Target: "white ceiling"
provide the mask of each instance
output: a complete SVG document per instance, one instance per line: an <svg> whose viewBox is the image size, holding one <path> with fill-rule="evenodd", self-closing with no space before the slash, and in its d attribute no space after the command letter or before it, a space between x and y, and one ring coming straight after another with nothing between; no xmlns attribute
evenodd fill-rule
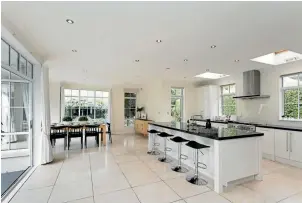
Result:
<svg viewBox="0 0 302 203"><path fill-rule="evenodd" d="M302 2L2 2L2 24L10 30L16 33L16 37L36 56L45 60L50 65L52 79L68 82L102 84L143 83L147 81L158 79L173 80L201 80L192 77L208 69L212 72L221 73L230 75L247 70L264 68L269 66L250 61L253 58L282 49L288 49L295 52L302 53L302 27L301 23L302 15ZM76 22L72 25L66 23L67 17ZM209 48L214 43L218 47L214 49ZM156 39L161 39L162 43L156 44ZM73 53L71 49L76 49L78 53ZM239 59L240 63L235 63L234 59ZM189 62L184 62L185 57ZM139 59L139 63L133 61Z"/></svg>

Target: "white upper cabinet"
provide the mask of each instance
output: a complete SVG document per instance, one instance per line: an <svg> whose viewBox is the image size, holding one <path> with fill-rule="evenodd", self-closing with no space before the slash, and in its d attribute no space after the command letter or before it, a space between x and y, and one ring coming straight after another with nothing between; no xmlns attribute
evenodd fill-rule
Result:
<svg viewBox="0 0 302 203"><path fill-rule="evenodd" d="M302 162L302 132L294 131L289 131L289 134L290 138L289 143L290 159L294 161Z"/></svg>
<svg viewBox="0 0 302 203"><path fill-rule="evenodd" d="M198 96L198 112L202 113L204 119L214 119L215 116L218 116L219 112L219 86L213 85L206 85L208 86L203 86L199 87L197 92Z"/></svg>

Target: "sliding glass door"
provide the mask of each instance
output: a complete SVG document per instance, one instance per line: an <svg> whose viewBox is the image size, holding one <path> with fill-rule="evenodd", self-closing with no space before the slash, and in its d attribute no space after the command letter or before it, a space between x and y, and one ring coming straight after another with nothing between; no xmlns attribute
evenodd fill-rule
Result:
<svg viewBox="0 0 302 203"><path fill-rule="evenodd" d="M1 70L1 139L1 191L2 196L19 178L26 170L32 166L32 137L31 133L32 113L32 82L23 78L18 74L2 67Z"/></svg>

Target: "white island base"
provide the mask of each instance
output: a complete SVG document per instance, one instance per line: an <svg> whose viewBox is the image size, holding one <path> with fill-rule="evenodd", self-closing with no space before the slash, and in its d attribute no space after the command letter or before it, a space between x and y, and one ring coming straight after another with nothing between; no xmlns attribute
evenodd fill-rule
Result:
<svg viewBox="0 0 302 203"><path fill-rule="evenodd" d="M183 137L184 139L193 140L202 144L210 146L210 148L206 148L201 150L204 155L199 152L199 161L207 165L207 169L199 169L199 173L213 181L214 186L213 187L214 191L221 194L226 186L227 187L231 182L235 182L253 179L262 180L261 166L262 154L261 144L263 136L240 138L235 139L219 140L212 139L196 135L186 133L176 130L174 130L149 124L149 130L153 129L170 134ZM188 160L182 160L182 163L194 169L194 159L193 161L194 150L183 144L182 147L182 153L188 156ZM178 158L178 144L172 141L167 141L167 147L172 148L172 151L167 152L167 155L175 160ZM159 151L163 152L164 146L164 139L156 135L156 142L161 144L158 148ZM150 135L149 137L148 150L152 150L152 140Z"/></svg>

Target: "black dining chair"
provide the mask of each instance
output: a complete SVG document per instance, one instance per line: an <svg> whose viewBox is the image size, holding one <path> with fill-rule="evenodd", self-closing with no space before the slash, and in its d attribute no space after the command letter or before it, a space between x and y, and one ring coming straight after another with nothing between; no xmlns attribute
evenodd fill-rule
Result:
<svg viewBox="0 0 302 203"><path fill-rule="evenodd" d="M81 138L81 150L83 147L83 127L79 125L72 125L68 126L69 130L68 135L68 151L70 147L70 145L71 139L74 138Z"/></svg>
<svg viewBox="0 0 302 203"><path fill-rule="evenodd" d="M85 146L87 149L87 137L95 137L95 138L97 145L98 147L99 145L99 136L101 132L102 134L102 131L100 127L100 125L86 125L85 134Z"/></svg>
<svg viewBox="0 0 302 203"><path fill-rule="evenodd" d="M50 133L50 139L52 147L54 147L56 143L56 139L64 139L64 150L66 149L67 143L67 133L66 126L51 126Z"/></svg>
<svg viewBox="0 0 302 203"><path fill-rule="evenodd" d="M111 128L111 124L109 123L107 123L107 132L105 132L109 135L109 139L112 144Z"/></svg>

